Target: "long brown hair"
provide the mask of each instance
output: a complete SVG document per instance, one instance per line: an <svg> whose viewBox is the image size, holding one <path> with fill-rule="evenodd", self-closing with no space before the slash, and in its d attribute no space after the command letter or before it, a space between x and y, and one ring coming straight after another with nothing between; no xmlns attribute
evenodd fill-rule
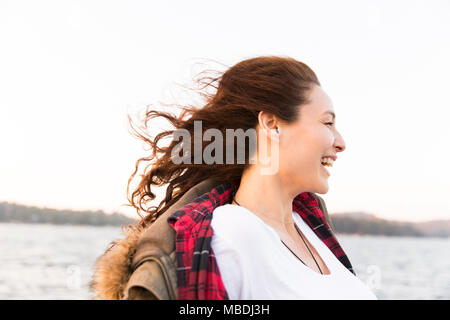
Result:
<svg viewBox="0 0 450 320"><path fill-rule="evenodd" d="M167 112L145 109L144 125L140 127L143 133L134 128L130 117L128 116L133 134L151 147L152 154L136 161L135 170L128 180L127 193L128 202L136 209L140 219L139 226L146 227L153 222L192 187L206 179L213 177L222 181L238 182L248 165L248 146L246 140L246 162L240 165L235 158L233 164L207 164L202 160L202 164L186 163L175 164L171 159L172 149L178 144L173 139L167 147L157 146L160 139L172 135L176 129L187 129L193 138L194 121L201 121L203 131L212 128L220 130L225 137L225 129L241 129L245 131L250 128L256 129L259 111L264 111L272 114L282 121L289 123L295 122L299 116L299 106L308 103L308 93L313 84L321 86L315 74L306 64L289 57L277 56L262 56L244 60L229 68L223 73L219 72L213 77L206 71L200 73L194 80L199 86L199 93L205 100L204 106L199 108L194 106L183 107L179 116ZM157 117L162 117L168 120L175 129L161 132L153 139L145 134L149 120ZM151 190L152 185L159 187L167 184L165 197L158 206L146 207L156 196ZM148 162L137 188L129 195L130 184L139 168L141 162ZM206 92L213 87L214 93ZM208 143L201 141L203 148ZM162 154L158 158L157 153Z"/></svg>

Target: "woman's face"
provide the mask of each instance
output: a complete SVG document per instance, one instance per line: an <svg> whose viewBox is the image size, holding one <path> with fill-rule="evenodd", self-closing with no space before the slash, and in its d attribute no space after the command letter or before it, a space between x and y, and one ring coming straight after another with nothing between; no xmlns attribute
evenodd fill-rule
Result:
<svg viewBox="0 0 450 320"><path fill-rule="evenodd" d="M334 111L331 100L320 86L314 85L310 92L309 103L300 107L300 115L298 119L295 123L288 124L280 123L279 128L279 174L299 190L323 194L328 193L328 182L330 167L326 167L321 164L322 157L329 156L337 157L339 152L345 151L345 143L342 137L336 129L335 120L333 115Z"/></svg>

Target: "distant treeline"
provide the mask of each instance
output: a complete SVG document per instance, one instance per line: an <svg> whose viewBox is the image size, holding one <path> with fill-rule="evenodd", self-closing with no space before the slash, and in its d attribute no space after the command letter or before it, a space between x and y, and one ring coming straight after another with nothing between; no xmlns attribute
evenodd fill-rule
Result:
<svg viewBox="0 0 450 320"><path fill-rule="evenodd" d="M450 237L450 220L431 221L419 223L394 221L382 219L376 217L365 213L343 213L339 214L334 214L330 215L335 233L370 235L399 236L432 237Z"/></svg>
<svg viewBox="0 0 450 320"><path fill-rule="evenodd" d="M100 226L109 225L118 226L135 222L136 221L120 213L107 214L102 211L84 211L62 210L47 208L41 208L32 206L28 206L5 202L0 202L0 222L40 223L59 224L88 225Z"/></svg>
<svg viewBox="0 0 450 320"><path fill-rule="evenodd" d="M332 227L336 233L370 235L430 237L450 237L450 220L432 221L420 223L402 222L381 219L363 212L357 212L355 213L349 213L331 214ZM102 226L107 225L119 226L134 223L138 220L131 218L119 213L107 214L102 211L84 211L62 210L34 207L5 202L0 202L0 222L41 223Z"/></svg>

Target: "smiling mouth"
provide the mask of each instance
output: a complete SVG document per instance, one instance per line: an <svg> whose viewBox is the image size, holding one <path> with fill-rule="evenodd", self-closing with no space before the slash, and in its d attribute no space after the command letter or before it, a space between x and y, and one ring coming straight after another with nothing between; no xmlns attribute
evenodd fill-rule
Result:
<svg viewBox="0 0 450 320"><path fill-rule="evenodd" d="M326 172L327 172L328 176L330 176L330 172L325 168L328 167L332 167L337 157L335 156L325 156L320 159L321 165Z"/></svg>
<svg viewBox="0 0 450 320"><path fill-rule="evenodd" d="M321 166L328 175L329 176L331 175L329 171L328 171L326 167L332 167L332 163L326 162L327 161L323 162L322 160L321 165Z"/></svg>
<svg viewBox="0 0 450 320"><path fill-rule="evenodd" d="M324 166L332 167L334 163L334 160L328 157L323 157L321 160L321 164Z"/></svg>

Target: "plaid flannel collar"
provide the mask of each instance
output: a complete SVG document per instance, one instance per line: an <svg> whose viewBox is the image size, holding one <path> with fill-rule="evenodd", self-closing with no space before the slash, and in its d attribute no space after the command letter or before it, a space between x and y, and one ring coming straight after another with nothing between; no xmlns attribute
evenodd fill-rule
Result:
<svg viewBox="0 0 450 320"><path fill-rule="evenodd" d="M176 232L176 249L178 300L228 300L229 298L221 278L220 273L211 246L213 231L211 225L212 213L216 207L231 203L233 195L237 190L239 184L228 182L214 188L178 210L168 218L168 222ZM345 267L354 273L350 261L334 236L318 204L316 197L312 193L304 192L295 197L293 203L293 208L312 229L316 234L327 246Z"/></svg>

